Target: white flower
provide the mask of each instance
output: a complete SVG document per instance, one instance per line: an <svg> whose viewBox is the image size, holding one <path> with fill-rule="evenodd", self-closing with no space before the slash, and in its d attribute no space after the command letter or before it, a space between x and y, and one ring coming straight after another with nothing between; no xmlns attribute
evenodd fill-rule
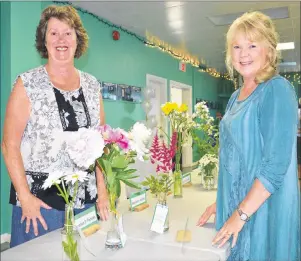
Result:
<svg viewBox="0 0 301 261"><path fill-rule="evenodd" d="M218 164L218 160L216 156L213 154L205 154L199 161L199 165L200 167L204 167L211 163Z"/></svg>
<svg viewBox="0 0 301 261"><path fill-rule="evenodd" d="M64 180L68 183L72 183L72 185L75 184L76 181L83 182L88 179L88 173L86 171L82 171L78 170L76 171L70 172L64 176Z"/></svg>
<svg viewBox="0 0 301 261"><path fill-rule="evenodd" d="M151 137L151 130L147 128L144 124L138 122L134 124L134 125L129 133L128 137L130 141L130 149L136 151L137 155L137 157L140 161L144 161L144 160L143 156L149 152L148 148L147 147L150 141Z"/></svg>
<svg viewBox="0 0 301 261"><path fill-rule="evenodd" d="M96 159L102 156L104 147L105 146L103 137L101 135L97 130L91 129L81 128L76 132L70 132L67 141L67 151L69 155L72 160L78 167L87 169L93 164L94 164Z"/></svg>
<svg viewBox="0 0 301 261"><path fill-rule="evenodd" d="M65 174L65 172L63 171L52 171L54 172L50 172L47 178L42 186L43 189L45 190L55 184L55 183L60 184L61 180L61 179Z"/></svg>

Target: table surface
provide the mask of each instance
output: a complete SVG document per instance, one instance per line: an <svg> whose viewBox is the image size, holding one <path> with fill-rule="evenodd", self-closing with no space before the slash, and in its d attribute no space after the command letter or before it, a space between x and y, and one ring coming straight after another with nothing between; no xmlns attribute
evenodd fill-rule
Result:
<svg viewBox="0 0 301 261"><path fill-rule="evenodd" d="M82 243L80 252L81 260L132 260L130 261L141 260L164 261L173 260L180 261L184 260L223 261L227 259L230 251L230 246L228 242L221 249L211 245L212 240L216 234L212 217L206 225L202 227L197 227L196 223L199 217L206 207L214 202L216 197L216 191L207 191L201 188L200 183L200 179L196 174L196 172L192 172L192 186L183 188L183 198L173 198L172 194L168 198L167 203L169 207L169 230L163 234L160 234L150 231L151 222L154 211L156 200L152 195L147 194L147 200L150 207L140 212L133 212L129 211L129 201L124 201L120 202L119 210L123 215L124 230L127 236L125 247L117 251L113 251L105 249L106 232L109 226L109 222L101 222L101 230L86 238L86 243L93 254L91 254ZM6 261L25 261L62 260L63 254L61 244L61 237L60 230L56 230L45 235L13 248L5 251L1 253L1 260ZM191 231L192 238L191 242L181 243L176 241L176 235L178 230L184 230L188 218L187 229Z"/></svg>

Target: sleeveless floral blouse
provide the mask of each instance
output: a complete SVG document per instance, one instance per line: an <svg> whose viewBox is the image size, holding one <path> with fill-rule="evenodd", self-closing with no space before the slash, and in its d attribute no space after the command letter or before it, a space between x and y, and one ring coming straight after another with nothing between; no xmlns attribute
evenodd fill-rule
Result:
<svg viewBox="0 0 301 261"><path fill-rule="evenodd" d="M21 152L27 180L31 193L53 208L60 210L64 210L65 206L65 202L58 194L57 188L53 186L45 191L42 186L49 173L55 170L70 168L74 169L75 167L68 155L63 148L56 148L55 144L55 130L72 131L76 131L80 128L96 127L100 122L100 85L96 78L89 74L79 71L80 77L80 86L77 90L71 91L66 91L58 89L51 83L47 72L45 66L41 66L24 73L20 75L31 105L31 109L30 116L21 141ZM85 203L94 203L97 198L97 192L95 172L92 172L87 181L80 183L75 204L75 208L83 208ZM11 187L10 198L10 204L21 206L17 194L12 183Z"/></svg>

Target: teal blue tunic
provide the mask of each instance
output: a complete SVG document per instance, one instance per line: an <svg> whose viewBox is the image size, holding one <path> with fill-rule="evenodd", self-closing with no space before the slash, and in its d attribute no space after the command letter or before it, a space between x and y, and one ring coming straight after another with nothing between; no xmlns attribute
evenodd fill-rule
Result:
<svg viewBox="0 0 301 261"><path fill-rule="evenodd" d="M251 217L250 221L245 224L239 235L238 242L232 250L228 260L247 261L300 261L300 208L299 204L300 194L297 173L296 143L297 137L297 100L293 86L284 78L278 75L265 82L258 85L251 95L242 101L237 101L240 89L233 93L228 103L225 114L220 124L219 180L218 182L217 203L216 230L220 230L250 190L255 179L258 179L271 194L271 195Z"/></svg>

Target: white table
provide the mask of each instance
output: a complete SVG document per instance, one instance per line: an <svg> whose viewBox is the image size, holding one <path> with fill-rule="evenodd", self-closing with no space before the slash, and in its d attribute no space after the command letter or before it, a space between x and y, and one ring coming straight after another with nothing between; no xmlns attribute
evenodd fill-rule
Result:
<svg viewBox="0 0 301 261"><path fill-rule="evenodd" d="M183 189L183 198L174 199L171 194L168 198L168 203L170 214L169 218L170 226L169 231L161 234L150 231L150 227L156 201L151 195L148 195L148 201L150 207L140 212L130 212L128 200L121 202L119 210L123 215L124 229L127 236L127 241L125 247L117 251L106 250L104 247L106 238L106 232L109 226L108 222L101 222L102 229L93 235L87 238L88 245L95 255L95 257L83 247L81 250L81 260L125 260L134 261L138 260L167 261L171 260L180 261L192 261L196 260L211 261L225 261L229 255L230 247L228 243L223 247L219 249L211 245L212 240L216 234L212 221L203 227L197 227L196 223L200 215L208 205L215 201L216 191L205 191L200 186L200 179L194 173L192 176L193 186ZM43 236L1 253L1 260L6 261L31 261L62 260L61 236L59 229ZM191 231L192 235L192 242L184 243L176 242L175 238L178 230L183 230L185 226L188 217L187 229Z"/></svg>

